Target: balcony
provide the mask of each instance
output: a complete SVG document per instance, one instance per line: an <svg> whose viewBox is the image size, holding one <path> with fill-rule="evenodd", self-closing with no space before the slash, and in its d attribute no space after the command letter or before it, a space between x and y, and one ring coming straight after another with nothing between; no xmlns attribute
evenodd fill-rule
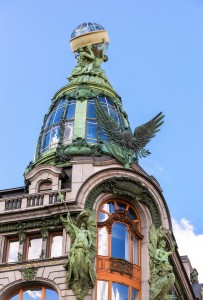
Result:
<svg viewBox="0 0 203 300"><path fill-rule="evenodd" d="M35 207L46 206L57 204L61 203L62 201L58 191L46 191L48 192L44 192L33 194L27 194L20 196L13 197L0 199L0 213L8 211L14 211L24 209L30 209ZM64 198L66 202L69 198L70 194L70 189L67 189L60 192L64 194Z"/></svg>

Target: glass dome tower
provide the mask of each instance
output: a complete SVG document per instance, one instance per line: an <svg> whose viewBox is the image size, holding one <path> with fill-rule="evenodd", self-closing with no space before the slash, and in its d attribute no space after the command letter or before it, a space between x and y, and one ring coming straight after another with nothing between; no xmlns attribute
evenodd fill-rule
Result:
<svg viewBox="0 0 203 300"><path fill-rule="evenodd" d="M75 156L110 156L116 159L127 168L138 158L147 156L150 152L143 147L154 137L160 126L163 122L163 115L160 113L151 120L135 129L133 134L129 124L127 114L124 112L121 99L110 83L104 71L101 67L102 63L108 61L108 56L105 54L109 44L109 39L107 31L99 24L92 22L87 22L81 24L72 31L70 43L71 48L76 57L77 63L68 79L68 84L60 89L54 96L47 114L45 115L43 124L39 138L36 151L35 160L29 166L26 172L37 165L45 163L60 166L65 166L71 163L71 159Z"/></svg>
<svg viewBox="0 0 203 300"><path fill-rule="evenodd" d="M109 43L109 39L107 31L99 24L91 22L81 24L72 31L70 43L71 47L77 59L77 64L68 79L68 84L60 89L54 96L47 114L45 115L43 124L39 138L34 161L32 165L36 165L46 163L57 165L67 164L73 156L93 156L110 155L109 151L103 141L108 141L108 137L98 122L95 112L95 103L99 102L110 118L117 122L120 131L126 127L127 119L123 112L121 99L112 87L105 73L101 67L102 63L109 59L105 53Z"/></svg>

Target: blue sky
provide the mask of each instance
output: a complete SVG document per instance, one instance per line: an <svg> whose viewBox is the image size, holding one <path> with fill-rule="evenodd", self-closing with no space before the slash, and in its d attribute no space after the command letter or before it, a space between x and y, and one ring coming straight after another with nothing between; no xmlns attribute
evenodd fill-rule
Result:
<svg viewBox="0 0 203 300"><path fill-rule="evenodd" d="M173 218L178 221L184 218L191 224L196 235L203 235L203 178L202 174L203 166L202 154L203 150L202 132L203 128L203 0L153 0L101 1L30 0L6 1L0 0L0 91L2 140L0 150L0 189L23 186L23 173L27 165L33 158L37 141L44 115L47 111L54 93L61 87L67 83L66 79L70 74L75 62L69 46L69 40L72 30L80 23L86 21L94 21L100 23L108 30L111 42L108 51L109 61L103 66L111 83L122 98L124 108L128 113L132 128L147 121L161 110L166 116L162 129L149 145L149 150L153 153L147 158L140 161L141 166L150 174L154 175L160 183L166 200Z"/></svg>

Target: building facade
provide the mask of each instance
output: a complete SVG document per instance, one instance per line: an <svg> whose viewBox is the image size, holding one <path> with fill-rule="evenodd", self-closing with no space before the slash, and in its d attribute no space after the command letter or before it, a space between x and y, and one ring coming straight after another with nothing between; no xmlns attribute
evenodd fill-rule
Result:
<svg viewBox="0 0 203 300"><path fill-rule="evenodd" d="M54 96L43 123L38 142L34 161L30 163L25 172L25 187L0 191L0 300L29 300L33 299L50 300L94 300L158 300L179 299L186 300L199 299L193 290L190 273L195 271L184 259L185 268L179 255L172 229L170 214L159 184L154 177L148 175L138 164L138 159L149 154L145 147L158 131L163 121L163 117L161 113L145 124L138 127L132 132L127 115L123 108L121 99L113 88L101 66L108 58L105 52L109 42L108 33L101 25L89 22L80 25L72 32L70 44L78 63L70 75L68 84L60 89Z"/></svg>

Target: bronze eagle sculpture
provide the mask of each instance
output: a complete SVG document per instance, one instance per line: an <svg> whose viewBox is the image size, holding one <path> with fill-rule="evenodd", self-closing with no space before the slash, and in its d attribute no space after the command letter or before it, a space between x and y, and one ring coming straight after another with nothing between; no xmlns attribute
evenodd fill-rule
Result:
<svg viewBox="0 0 203 300"><path fill-rule="evenodd" d="M97 120L98 124L106 135L108 140L103 142L113 156L123 163L128 167L132 163L133 157L135 161L140 157L145 157L151 153L144 148L149 141L154 137L159 130L160 132L160 127L163 123L164 116L161 112L151 119L151 120L140 126L136 127L133 134L129 126L122 129L119 123L110 116L104 109L100 101L95 101L95 113Z"/></svg>

